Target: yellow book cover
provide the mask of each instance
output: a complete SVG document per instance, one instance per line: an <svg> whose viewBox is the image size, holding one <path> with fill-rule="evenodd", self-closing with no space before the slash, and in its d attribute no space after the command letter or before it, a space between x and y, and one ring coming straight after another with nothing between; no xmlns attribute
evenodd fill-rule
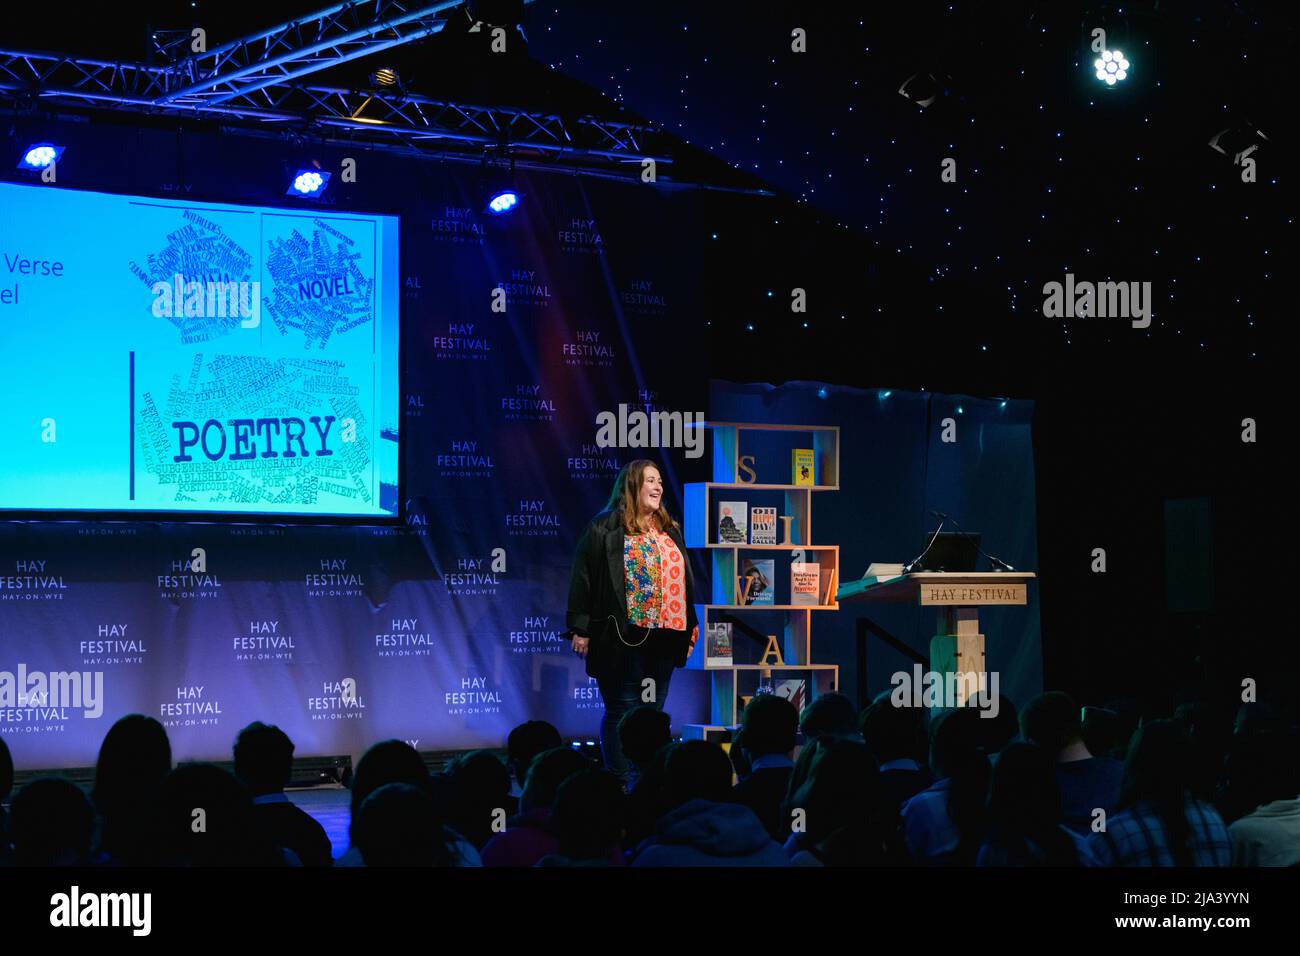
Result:
<svg viewBox="0 0 1300 956"><path fill-rule="evenodd" d="M815 454L813 449L797 449L792 449L792 484L799 486L815 486Z"/></svg>

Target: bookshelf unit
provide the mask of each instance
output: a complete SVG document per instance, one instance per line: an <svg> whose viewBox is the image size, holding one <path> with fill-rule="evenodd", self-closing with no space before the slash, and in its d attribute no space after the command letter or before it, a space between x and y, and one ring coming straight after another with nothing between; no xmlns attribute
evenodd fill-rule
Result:
<svg viewBox="0 0 1300 956"><path fill-rule="evenodd" d="M838 427L722 422L708 422L712 481L687 483L684 505L685 540L688 547L705 549L710 561L711 583L698 591L709 595L709 603L697 605L700 635L687 667L710 672L711 712L709 724L684 724L683 737L700 739L739 724L741 696L751 696L762 678L805 680L805 706L818 695L839 689L839 665L814 663L811 644L813 612L839 610L834 598L839 579L839 545L813 543L813 494L840 489L840 436ZM806 561L819 563L818 605L771 604L741 605L739 577L746 556L775 560L773 590L801 551ZM717 541L716 502L745 499L754 492L783 495L778 516L789 516L789 543L757 544ZM743 636L733 627L733 664L720 667L705 667L708 625L726 615L756 618L752 627L764 634L774 633L769 618L779 616L782 624L776 633L784 664L734 664L736 647ZM793 432L800 446L814 449L814 486L740 480L745 473L760 479L790 473L790 462L763 461L760 454L742 464L747 433ZM787 523L778 518L777 537L781 542Z"/></svg>

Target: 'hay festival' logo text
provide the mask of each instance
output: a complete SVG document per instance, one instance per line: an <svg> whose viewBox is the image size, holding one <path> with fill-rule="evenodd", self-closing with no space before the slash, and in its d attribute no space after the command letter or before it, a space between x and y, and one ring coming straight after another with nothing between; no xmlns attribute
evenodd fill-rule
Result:
<svg viewBox="0 0 1300 956"><path fill-rule="evenodd" d="M446 333L433 336L431 343L435 360L456 360L487 361L493 349L493 341L483 330L480 325L473 323L449 323Z"/></svg>
<svg viewBox="0 0 1300 956"><path fill-rule="evenodd" d="M510 649L515 653L557 653L565 649L568 645L563 631L552 625L550 616L524 616L521 630L510 630L509 635Z"/></svg>
<svg viewBox="0 0 1300 956"><path fill-rule="evenodd" d="M217 597L222 584L216 575L206 570L206 558L201 559L172 561L169 565L169 574L156 575L157 587L161 597L168 600L191 599L208 599Z"/></svg>
<svg viewBox="0 0 1300 956"><path fill-rule="evenodd" d="M663 294L655 290L651 279L630 280L629 286L619 291L620 299L627 312L639 315L662 316L667 313L668 305Z"/></svg>
<svg viewBox="0 0 1300 956"><path fill-rule="evenodd" d="M596 679L588 677L585 684L579 683L573 689L572 693L575 709L580 710L603 708L603 702Z"/></svg>
<svg viewBox="0 0 1300 956"><path fill-rule="evenodd" d="M573 340L561 343L562 358L565 364L570 366L596 368L608 368L613 366L615 355L613 346L601 341L602 331L594 329L579 329L575 331Z"/></svg>
<svg viewBox="0 0 1300 956"><path fill-rule="evenodd" d="M645 388L637 390L637 404L648 414L657 411L666 410L659 403L659 391Z"/></svg>
<svg viewBox="0 0 1300 956"><path fill-rule="evenodd" d="M68 729L68 722L77 716L86 719L96 720L102 717L104 710L104 675L102 671L58 671L50 672L28 669L25 663L19 661L15 671L0 670L0 727L6 728L5 733L62 733Z"/></svg>
<svg viewBox="0 0 1300 956"><path fill-rule="evenodd" d="M432 655L433 640L430 632L420 629L418 617L406 618L391 618L390 633L375 634L374 645L378 657L427 657Z"/></svg>
<svg viewBox="0 0 1300 956"><path fill-rule="evenodd" d="M557 229L557 242L563 251L568 252L603 254L605 250L603 240L597 222L594 218L575 218L570 221L568 228Z"/></svg>
<svg viewBox="0 0 1300 956"><path fill-rule="evenodd" d="M435 215L430 224L436 241L466 244L482 245L485 238L484 226L471 207L445 206L440 215Z"/></svg>
<svg viewBox="0 0 1300 956"><path fill-rule="evenodd" d="M222 712L221 702L203 685L188 685L177 687L175 701L164 701L159 708L159 719L165 728L188 726L215 726L220 724Z"/></svg>
<svg viewBox="0 0 1300 956"><path fill-rule="evenodd" d="M499 563L496 559L463 557L456 560L454 570L443 573L443 580L449 594L461 596L487 596L496 595L499 583Z"/></svg>
<svg viewBox="0 0 1300 956"><path fill-rule="evenodd" d="M402 518L403 527L370 526L367 531L371 537L428 537L429 518L425 510L427 502L420 498L412 498L406 500Z"/></svg>
<svg viewBox="0 0 1300 956"><path fill-rule="evenodd" d="M537 384L521 384L516 386L514 396L503 396L500 400L500 407L505 421L553 421L556 410L554 399L547 397L542 391L542 386Z"/></svg>
<svg viewBox="0 0 1300 956"><path fill-rule="evenodd" d="M516 536L541 537L558 537L560 524L558 516L548 512L547 503L544 499L520 499L516 511L505 516L505 522L508 534Z"/></svg>
<svg viewBox="0 0 1300 956"><path fill-rule="evenodd" d="M248 626L248 634L231 638L235 661L244 662L270 661L281 662L293 662L296 648L294 638L285 631L279 620L251 620Z"/></svg>
<svg viewBox="0 0 1300 956"><path fill-rule="evenodd" d="M418 274L406 276L403 280L402 296L403 300L419 300L422 295L422 289L421 276Z"/></svg>
<svg viewBox="0 0 1300 956"><path fill-rule="evenodd" d="M361 574L349 568L349 560L342 558L322 558L319 562L319 571L305 573L304 580L309 597L327 597L358 596L362 594L365 583Z"/></svg>
<svg viewBox="0 0 1300 956"><path fill-rule="evenodd" d="M354 678L347 677L336 681L326 681L322 683L322 695L307 699L307 710L312 720L335 720L346 719L359 720L364 718L366 706L362 697L358 692L357 684Z"/></svg>
<svg viewBox="0 0 1300 956"><path fill-rule="evenodd" d="M507 280L500 281L493 287L503 290L508 308L516 306L532 306L545 307L551 305L552 293L548 284L540 277L538 270L512 269Z"/></svg>
<svg viewBox="0 0 1300 956"><path fill-rule="evenodd" d="M131 631L128 623L102 623L97 626L97 639L79 641L79 650L83 665L101 666L143 664L148 650L145 639Z"/></svg>
<svg viewBox="0 0 1300 956"><path fill-rule="evenodd" d="M574 480L607 480L617 475L622 465L613 449L602 448L596 444L584 444L580 446L578 454L566 457L566 465L570 478Z"/></svg>
<svg viewBox="0 0 1300 956"><path fill-rule="evenodd" d="M48 560L40 559L19 559L14 563L15 573L7 575L0 575L0 601L39 600L63 600L67 586L62 575L53 573Z"/></svg>
<svg viewBox="0 0 1300 956"><path fill-rule="evenodd" d="M480 447L480 441L465 439L463 440L452 440L446 450L437 454L435 463L441 478L494 478L495 468L493 457Z"/></svg>
<svg viewBox="0 0 1300 956"><path fill-rule="evenodd" d="M484 677L468 675L461 679L459 690L445 692L444 697L448 716L464 716L484 714L496 714L501 712L502 696L500 691L491 687Z"/></svg>

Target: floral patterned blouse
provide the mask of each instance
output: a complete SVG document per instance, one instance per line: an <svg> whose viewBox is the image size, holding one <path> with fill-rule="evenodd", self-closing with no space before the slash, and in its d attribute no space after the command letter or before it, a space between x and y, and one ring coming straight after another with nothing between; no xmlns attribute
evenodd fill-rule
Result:
<svg viewBox="0 0 1300 956"><path fill-rule="evenodd" d="M625 535L624 555L628 622L641 627L686 630L685 577L683 557L670 536L662 532Z"/></svg>

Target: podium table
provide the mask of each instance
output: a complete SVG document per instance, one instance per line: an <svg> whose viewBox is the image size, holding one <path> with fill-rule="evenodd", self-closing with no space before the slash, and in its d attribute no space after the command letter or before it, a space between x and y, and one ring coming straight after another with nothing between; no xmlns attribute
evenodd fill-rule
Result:
<svg viewBox="0 0 1300 956"><path fill-rule="evenodd" d="M1036 577L1033 572L919 572L884 578L866 578L844 584L835 597L839 604L858 602L907 602L934 607L938 610L936 630L930 642L930 670L944 674L985 673L985 640L979 624L979 608L983 606L1027 605L1028 582ZM957 680L958 705L965 704L966 682Z"/></svg>

